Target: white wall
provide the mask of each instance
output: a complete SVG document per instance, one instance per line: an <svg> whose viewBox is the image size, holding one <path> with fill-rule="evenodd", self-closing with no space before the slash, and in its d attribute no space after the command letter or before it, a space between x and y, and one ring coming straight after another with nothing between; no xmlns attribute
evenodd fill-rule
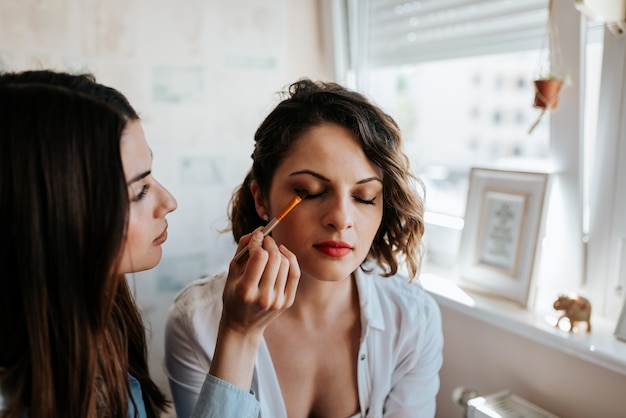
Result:
<svg viewBox="0 0 626 418"><path fill-rule="evenodd" d="M570 355L522 337L516 334L461 313L454 309L441 306L444 331L444 362L441 373L441 387L437 402L437 418L462 418L464 410L452 401L452 391L459 386L478 390L481 395L488 395L506 389L563 418L617 418L626 416L626 376L595 365Z"/></svg>
<svg viewBox="0 0 626 418"><path fill-rule="evenodd" d="M241 182L250 165L254 130L279 99L275 93L298 78L332 79L332 66L321 35L318 0L179 0L0 0L0 70L20 70L52 67L61 70L93 72L99 81L116 87L126 94L139 112L154 155L153 170L157 179L172 191L179 203L178 210L169 216L169 238L164 247L164 257L157 269L131 276L139 303L147 315L150 330L152 371L160 386L167 390L167 383L162 371L163 327L167 310L176 292L187 283L203 274L216 272L226 266L235 249L231 235L218 233L226 224L226 208L233 188Z"/></svg>

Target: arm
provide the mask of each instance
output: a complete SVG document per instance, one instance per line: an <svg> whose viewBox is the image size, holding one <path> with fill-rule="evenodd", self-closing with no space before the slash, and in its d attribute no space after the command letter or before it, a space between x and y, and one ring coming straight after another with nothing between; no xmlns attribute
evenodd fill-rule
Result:
<svg viewBox="0 0 626 418"><path fill-rule="evenodd" d="M257 418L259 414L259 405L253 395L223 380L208 374L205 381L192 414L190 418Z"/></svg>
<svg viewBox="0 0 626 418"><path fill-rule="evenodd" d="M272 238L263 238L261 232L256 232L248 244L249 252L248 259L239 262L231 261L228 277L223 295L224 306L213 360L211 364L210 374L228 381L246 390L250 388L257 350L260 344L265 328L285 310L293 304L300 275L296 257L284 247L277 247Z"/></svg>
<svg viewBox="0 0 626 418"><path fill-rule="evenodd" d="M166 366L178 417L188 417L195 404L194 416L227 418L231 417L258 416L258 404L250 392L250 388L256 355L265 327L293 303L300 275L300 271L295 256L284 247L278 247L272 239L257 233L242 237L237 252L247 244L249 248L249 257L239 262L231 261L228 274L222 296L223 304L217 337L213 334L212 340L215 344L212 361L208 359L213 347L203 349L198 342L198 333L204 333L205 340L207 329L195 329L197 324L190 323L183 310L173 311L168 319L166 346ZM210 362L209 376L205 375Z"/></svg>
<svg viewBox="0 0 626 418"><path fill-rule="evenodd" d="M176 416L180 418L197 417L219 418L240 417L258 417L259 407L257 400L250 390L235 385L224 375L225 380L207 373L211 362L203 347L207 347L187 337L190 333L186 332L187 323L181 319L181 315L175 314L168 319L167 347L166 351L165 368L168 378L176 412ZM241 366L242 372L247 372L246 361ZM218 364L226 361L227 357L220 360L218 355Z"/></svg>

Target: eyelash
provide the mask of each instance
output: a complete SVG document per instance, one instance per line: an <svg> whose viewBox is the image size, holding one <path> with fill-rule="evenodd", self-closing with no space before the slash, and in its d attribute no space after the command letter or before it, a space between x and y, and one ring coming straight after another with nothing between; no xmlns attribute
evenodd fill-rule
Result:
<svg viewBox="0 0 626 418"><path fill-rule="evenodd" d="M375 197L371 199L364 199L354 196L353 196L355 199L361 203L370 205L374 205L376 197Z"/></svg>
<svg viewBox="0 0 626 418"><path fill-rule="evenodd" d="M133 198L133 201L139 201L143 199L148 192L150 188L150 186L146 184L145 186L144 184L138 195Z"/></svg>
<svg viewBox="0 0 626 418"><path fill-rule="evenodd" d="M306 190L302 189L296 189L296 193L300 195L301 197L304 193L305 197L304 198L305 200L312 199L319 197L324 193L322 192L315 194L311 193Z"/></svg>
<svg viewBox="0 0 626 418"><path fill-rule="evenodd" d="M295 189L295 192L300 195L304 194L306 195L305 200L314 199L320 197L324 194L325 194L325 190L319 193L313 194L304 189ZM357 201L364 204L371 205L375 205L375 201L376 197L375 197L371 199L364 199L353 195L353 198Z"/></svg>

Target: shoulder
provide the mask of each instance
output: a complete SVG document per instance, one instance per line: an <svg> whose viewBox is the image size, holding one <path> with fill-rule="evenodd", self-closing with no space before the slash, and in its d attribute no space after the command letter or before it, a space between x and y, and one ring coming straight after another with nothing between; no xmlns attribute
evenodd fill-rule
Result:
<svg viewBox="0 0 626 418"><path fill-rule="evenodd" d="M168 317L168 322L172 324L176 324L180 325L194 323L198 321L213 321L213 318L221 316L222 306L222 296L227 275L226 271L212 276L203 277L190 283L182 289L175 298L173 303L169 310Z"/></svg>
<svg viewBox="0 0 626 418"><path fill-rule="evenodd" d="M192 309L196 309L206 305L211 305L217 302L221 303L222 294L227 276L225 271L211 276L205 276L190 283L183 288L174 299L174 305L185 310Z"/></svg>
<svg viewBox="0 0 626 418"><path fill-rule="evenodd" d="M419 316L424 315L428 317L435 315L439 315L439 308L435 300L423 287L417 278L411 282L406 274L400 273L390 277L382 277L379 270L375 270L369 273L361 272L361 287L368 288L368 291L374 293L369 296L377 299L383 308L399 311L402 315Z"/></svg>
<svg viewBox="0 0 626 418"><path fill-rule="evenodd" d="M366 324L372 330L376 329L393 340L399 339L405 342L420 340L425 342L431 338L440 339L439 335L442 334L441 312L438 305L434 298L425 290L417 279L411 282L406 275L400 273L390 277L382 277L379 270L375 270L369 273L359 272L358 277L362 314Z"/></svg>
<svg viewBox="0 0 626 418"><path fill-rule="evenodd" d="M222 295L227 273L221 273L216 275L204 277L188 284L175 298L168 312L165 328L166 340L166 346L170 350L179 350L183 347L187 348L197 344L209 346L214 343L217 333L217 325L222 312Z"/></svg>

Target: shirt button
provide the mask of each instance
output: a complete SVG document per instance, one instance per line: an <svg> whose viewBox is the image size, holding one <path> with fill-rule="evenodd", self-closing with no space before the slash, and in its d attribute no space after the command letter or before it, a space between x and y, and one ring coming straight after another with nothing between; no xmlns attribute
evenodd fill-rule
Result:
<svg viewBox="0 0 626 418"><path fill-rule="evenodd" d="M361 361L365 360L366 357L365 354L361 354L360 359Z"/></svg>

